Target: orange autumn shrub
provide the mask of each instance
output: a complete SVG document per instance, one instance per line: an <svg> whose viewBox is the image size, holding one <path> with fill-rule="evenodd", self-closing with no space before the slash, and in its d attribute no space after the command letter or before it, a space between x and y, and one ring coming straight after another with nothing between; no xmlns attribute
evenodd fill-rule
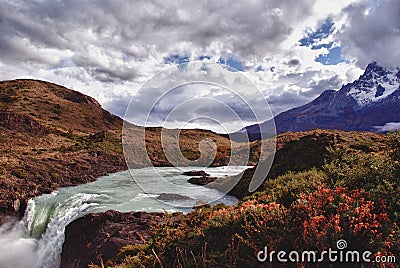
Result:
<svg viewBox="0 0 400 268"><path fill-rule="evenodd" d="M293 222L293 232L300 234L296 240L296 248L303 249L313 249L321 251L329 247L333 247L338 239L345 239L348 243L349 247L356 250L369 250L373 252L385 251L394 253L399 252L399 240L395 239L394 235L398 229L397 223L391 221L388 216L386 204L382 201L377 203L371 200L370 194L362 190L354 190L350 191L345 188L326 189L321 188L311 194L307 195L302 195L301 199L292 206L291 211L291 219Z"/></svg>
<svg viewBox="0 0 400 268"><path fill-rule="evenodd" d="M164 267L262 267L272 265L281 267L283 263L260 263L257 259L257 253L266 246L271 251L278 251L283 250L287 252L294 250L299 252L313 250L320 252L329 248L336 249L336 242L341 239L347 240L348 245L347 249L362 252L369 249L376 256L399 255L399 226L388 215L388 208L383 200L375 201L368 192L359 189L351 190L340 187L332 189L320 187L315 191L307 194L302 193L296 201L288 208L276 202L265 202L271 198L267 195L258 195L258 198L243 202L238 206L227 207L223 206L199 208L185 216L177 217L156 230L153 240L145 247L133 252L132 256L120 255L123 264L136 263L139 259L144 266L160 267L154 257L156 252ZM308 267L312 264L296 263L286 267ZM323 263L335 267L341 267L340 263L335 264ZM376 264L368 267L380 267ZM388 264L384 267L395 267Z"/></svg>

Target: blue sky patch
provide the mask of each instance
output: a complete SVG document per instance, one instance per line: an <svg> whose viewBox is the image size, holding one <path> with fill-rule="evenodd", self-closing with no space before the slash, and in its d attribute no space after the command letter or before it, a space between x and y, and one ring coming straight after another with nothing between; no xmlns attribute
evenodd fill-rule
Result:
<svg viewBox="0 0 400 268"><path fill-rule="evenodd" d="M190 57L186 55L182 56L178 54L173 54L167 57L164 57L164 63L167 64L179 64L188 63L190 61Z"/></svg>
<svg viewBox="0 0 400 268"><path fill-rule="evenodd" d="M316 42L326 38L334 31L334 24L330 18L329 18L314 32L308 33L305 37L299 40L300 42L300 46L308 46L312 45Z"/></svg>
<svg viewBox="0 0 400 268"><path fill-rule="evenodd" d="M321 54L317 57L315 59L316 62L319 62L325 65L335 65L342 62L348 62L342 55L342 48L334 44L334 42L329 42L323 43L324 41L335 29L334 22L332 22L331 18L328 18L316 31L307 33L305 37L299 40L301 46L305 46L309 47L313 50L317 50L325 48L328 49L328 54Z"/></svg>
<svg viewBox="0 0 400 268"><path fill-rule="evenodd" d="M260 64L255 70L255 72L264 71L265 70Z"/></svg>
<svg viewBox="0 0 400 268"><path fill-rule="evenodd" d="M342 62L347 62L349 61L342 57L342 48L339 46L337 46L329 49L329 53L325 55L323 54L320 55L314 60L321 63L325 65L335 65Z"/></svg>
<svg viewBox="0 0 400 268"><path fill-rule="evenodd" d="M217 62L217 63L224 64L232 68L236 71L244 71L244 68L240 61L235 57L234 56L230 56L226 58L223 58L221 56Z"/></svg>
<svg viewBox="0 0 400 268"><path fill-rule="evenodd" d="M197 60L203 61L204 60L210 60L211 58L211 56L207 55L202 55L198 57Z"/></svg>
<svg viewBox="0 0 400 268"><path fill-rule="evenodd" d="M317 50L323 48L331 49L333 45L333 42L331 42L324 44L314 45L310 48L313 50Z"/></svg>

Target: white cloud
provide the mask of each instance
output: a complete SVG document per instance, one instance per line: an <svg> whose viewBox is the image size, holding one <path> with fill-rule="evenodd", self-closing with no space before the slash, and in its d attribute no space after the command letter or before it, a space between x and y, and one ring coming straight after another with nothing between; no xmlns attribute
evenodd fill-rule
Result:
<svg viewBox="0 0 400 268"><path fill-rule="evenodd" d="M306 103L326 89L339 89L341 84L353 81L361 74L361 69L354 65L355 61L328 66L314 61L325 49L315 50L297 45L306 30L313 31L329 17L335 22L337 30L324 41L335 41L346 48L348 58L360 57L360 62L368 61L367 50L351 36L362 36L357 31L358 27L367 32L367 39L373 35L361 25L365 18L357 14L356 7L370 2L358 0L340 0L336 1L314 0L299 1L295 0L254 0L233 3L227 0L215 1L107 1L90 2L77 0L45 1L0 0L0 75L0 79L27 78L45 79L80 91L98 99L103 106L112 112L122 116L129 100L148 79L165 68L163 58L172 54L187 55L194 59L202 55L209 55L214 62L222 56L233 55L242 61L247 77L256 84L270 101L274 113ZM395 13L382 6L384 10L374 12L376 18ZM383 57L387 50L381 48L382 44L375 44L376 51L372 53ZM397 21L393 18L385 20L396 26ZM265 71L254 72L260 64ZM387 41L398 41L394 36ZM352 3L354 8L345 8ZM274 66L274 73L269 69Z"/></svg>
<svg viewBox="0 0 400 268"><path fill-rule="evenodd" d="M383 132L392 131L400 130L400 122L389 122L387 123L383 126L374 126L374 128L376 128L379 132Z"/></svg>
<svg viewBox="0 0 400 268"><path fill-rule="evenodd" d="M357 64L363 68L372 61L376 61L381 64L393 67L400 65L400 1L396 0L382 0L378 1L366 0L353 5L346 9L347 21L344 23L339 35L342 45L344 45L346 56L353 59Z"/></svg>
<svg viewBox="0 0 400 268"><path fill-rule="evenodd" d="M231 72L221 65L201 62L189 62L183 69L172 67L157 75L143 85L131 101L126 118L136 124L153 126L162 124L167 127L181 127L190 122L190 126L200 128L206 126L217 130L225 129L230 132L236 131L253 122L262 122L273 117L262 94L252 82L240 72ZM221 127L209 125L219 123Z"/></svg>

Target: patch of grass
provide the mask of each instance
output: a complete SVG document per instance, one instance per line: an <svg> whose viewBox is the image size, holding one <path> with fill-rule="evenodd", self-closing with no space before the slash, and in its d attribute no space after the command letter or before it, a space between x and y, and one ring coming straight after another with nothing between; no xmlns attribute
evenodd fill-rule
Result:
<svg viewBox="0 0 400 268"><path fill-rule="evenodd" d="M7 135L3 133L0 133L0 143L3 143L7 141Z"/></svg>
<svg viewBox="0 0 400 268"><path fill-rule="evenodd" d="M34 152L39 155L42 154L48 150L44 148L34 148L33 147L32 152Z"/></svg>
<svg viewBox="0 0 400 268"><path fill-rule="evenodd" d="M16 169L13 169L11 172L12 175L18 178L23 179L27 178L28 175L27 175L26 171L20 168Z"/></svg>
<svg viewBox="0 0 400 268"><path fill-rule="evenodd" d="M15 102L18 98L17 97L16 92L14 88L10 86L2 86L4 87L0 87L0 102L2 102L8 104Z"/></svg>
<svg viewBox="0 0 400 268"><path fill-rule="evenodd" d="M49 118L56 121L60 121L62 118L55 116L50 116Z"/></svg>
<svg viewBox="0 0 400 268"><path fill-rule="evenodd" d="M193 161L199 159L200 155L200 152L195 151L186 149L184 150L182 150L182 154L185 158Z"/></svg>

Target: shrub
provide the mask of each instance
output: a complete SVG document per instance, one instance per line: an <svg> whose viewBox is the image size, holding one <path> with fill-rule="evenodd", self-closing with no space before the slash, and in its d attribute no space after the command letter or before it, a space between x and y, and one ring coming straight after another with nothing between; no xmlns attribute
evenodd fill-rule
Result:
<svg viewBox="0 0 400 268"><path fill-rule="evenodd" d="M326 179L326 174L314 168L312 170L295 173L293 172L288 172L287 174L280 176L276 179L272 179L268 180L263 184L264 192L264 196L268 196L268 200L265 202L269 202L273 201L283 205L286 207L290 207L293 202L299 198L301 193L310 193L316 190L318 186L323 186Z"/></svg>
<svg viewBox="0 0 400 268"><path fill-rule="evenodd" d="M396 181L395 175L395 168L389 156L386 152L368 154L352 150L347 147L331 149L332 155L331 161L326 163L323 168L324 171L329 179L327 182L331 187L338 186L346 187L350 189L356 189L361 188L369 191L374 189L379 185L385 182L392 182Z"/></svg>
<svg viewBox="0 0 400 268"><path fill-rule="evenodd" d="M332 187L345 187L351 190L358 189L363 189L371 194L371 198L377 201L384 200L388 206L388 211L389 215L392 219L399 218L398 212L400 208L400 201L398 197L400 194L399 184L400 186L398 162L392 160L396 157L396 145L392 145L393 147L385 151L378 153L364 153L352 150L347 147L332 149L332 157L331 162L325 164L323 169L327 176L326 184Z"/></svg>
<svg viewBox="0 0 400 268"><path fill-rule="evenodd" d="M154 264L156 260L154 255L151 254L151 252L150 248L148 244L138 244L134 245L130 245L123 247L117 256L117 262L123 263L123 265L115 266L120 268L129 267L138 267L142 268L151 266L150 265L150 264Z"/></svg>
<svg viewBox="0 0 400 268"><path fill-rule="evenodd" d="M395 161L399 161L400 159L400 131L397 131L393 133L389 133L387 143L388 146L390 151L390 154Z"/></svg>
<svg viewBox="0 0 400 268"><path fill-rule="evenodd" d="M393 243L391 234L395 227L388 217L386 203L373 201L368 193L363 190L354 190L350 191L345 188L328 189L321 188L316 191L308 195L302 195L301 199L292 206L290 218L293 225L293 230L298 230L294 233L300 234L300 239L297 239L297 247L305 249L313 249L322 250L328 247L333 247L332 243L340 239L345 239L354 249L361 250L369 250L374 252L385 249L388 250Z"/></svg>
<svg viewBox="0 0 400 268"><path fill-rule="evenodd" d="M17 169L13 169L11 172L11 174L17 177L18 178L22 179L27 178L27 172L26 174L25 170L19 168Z"/></svg>

